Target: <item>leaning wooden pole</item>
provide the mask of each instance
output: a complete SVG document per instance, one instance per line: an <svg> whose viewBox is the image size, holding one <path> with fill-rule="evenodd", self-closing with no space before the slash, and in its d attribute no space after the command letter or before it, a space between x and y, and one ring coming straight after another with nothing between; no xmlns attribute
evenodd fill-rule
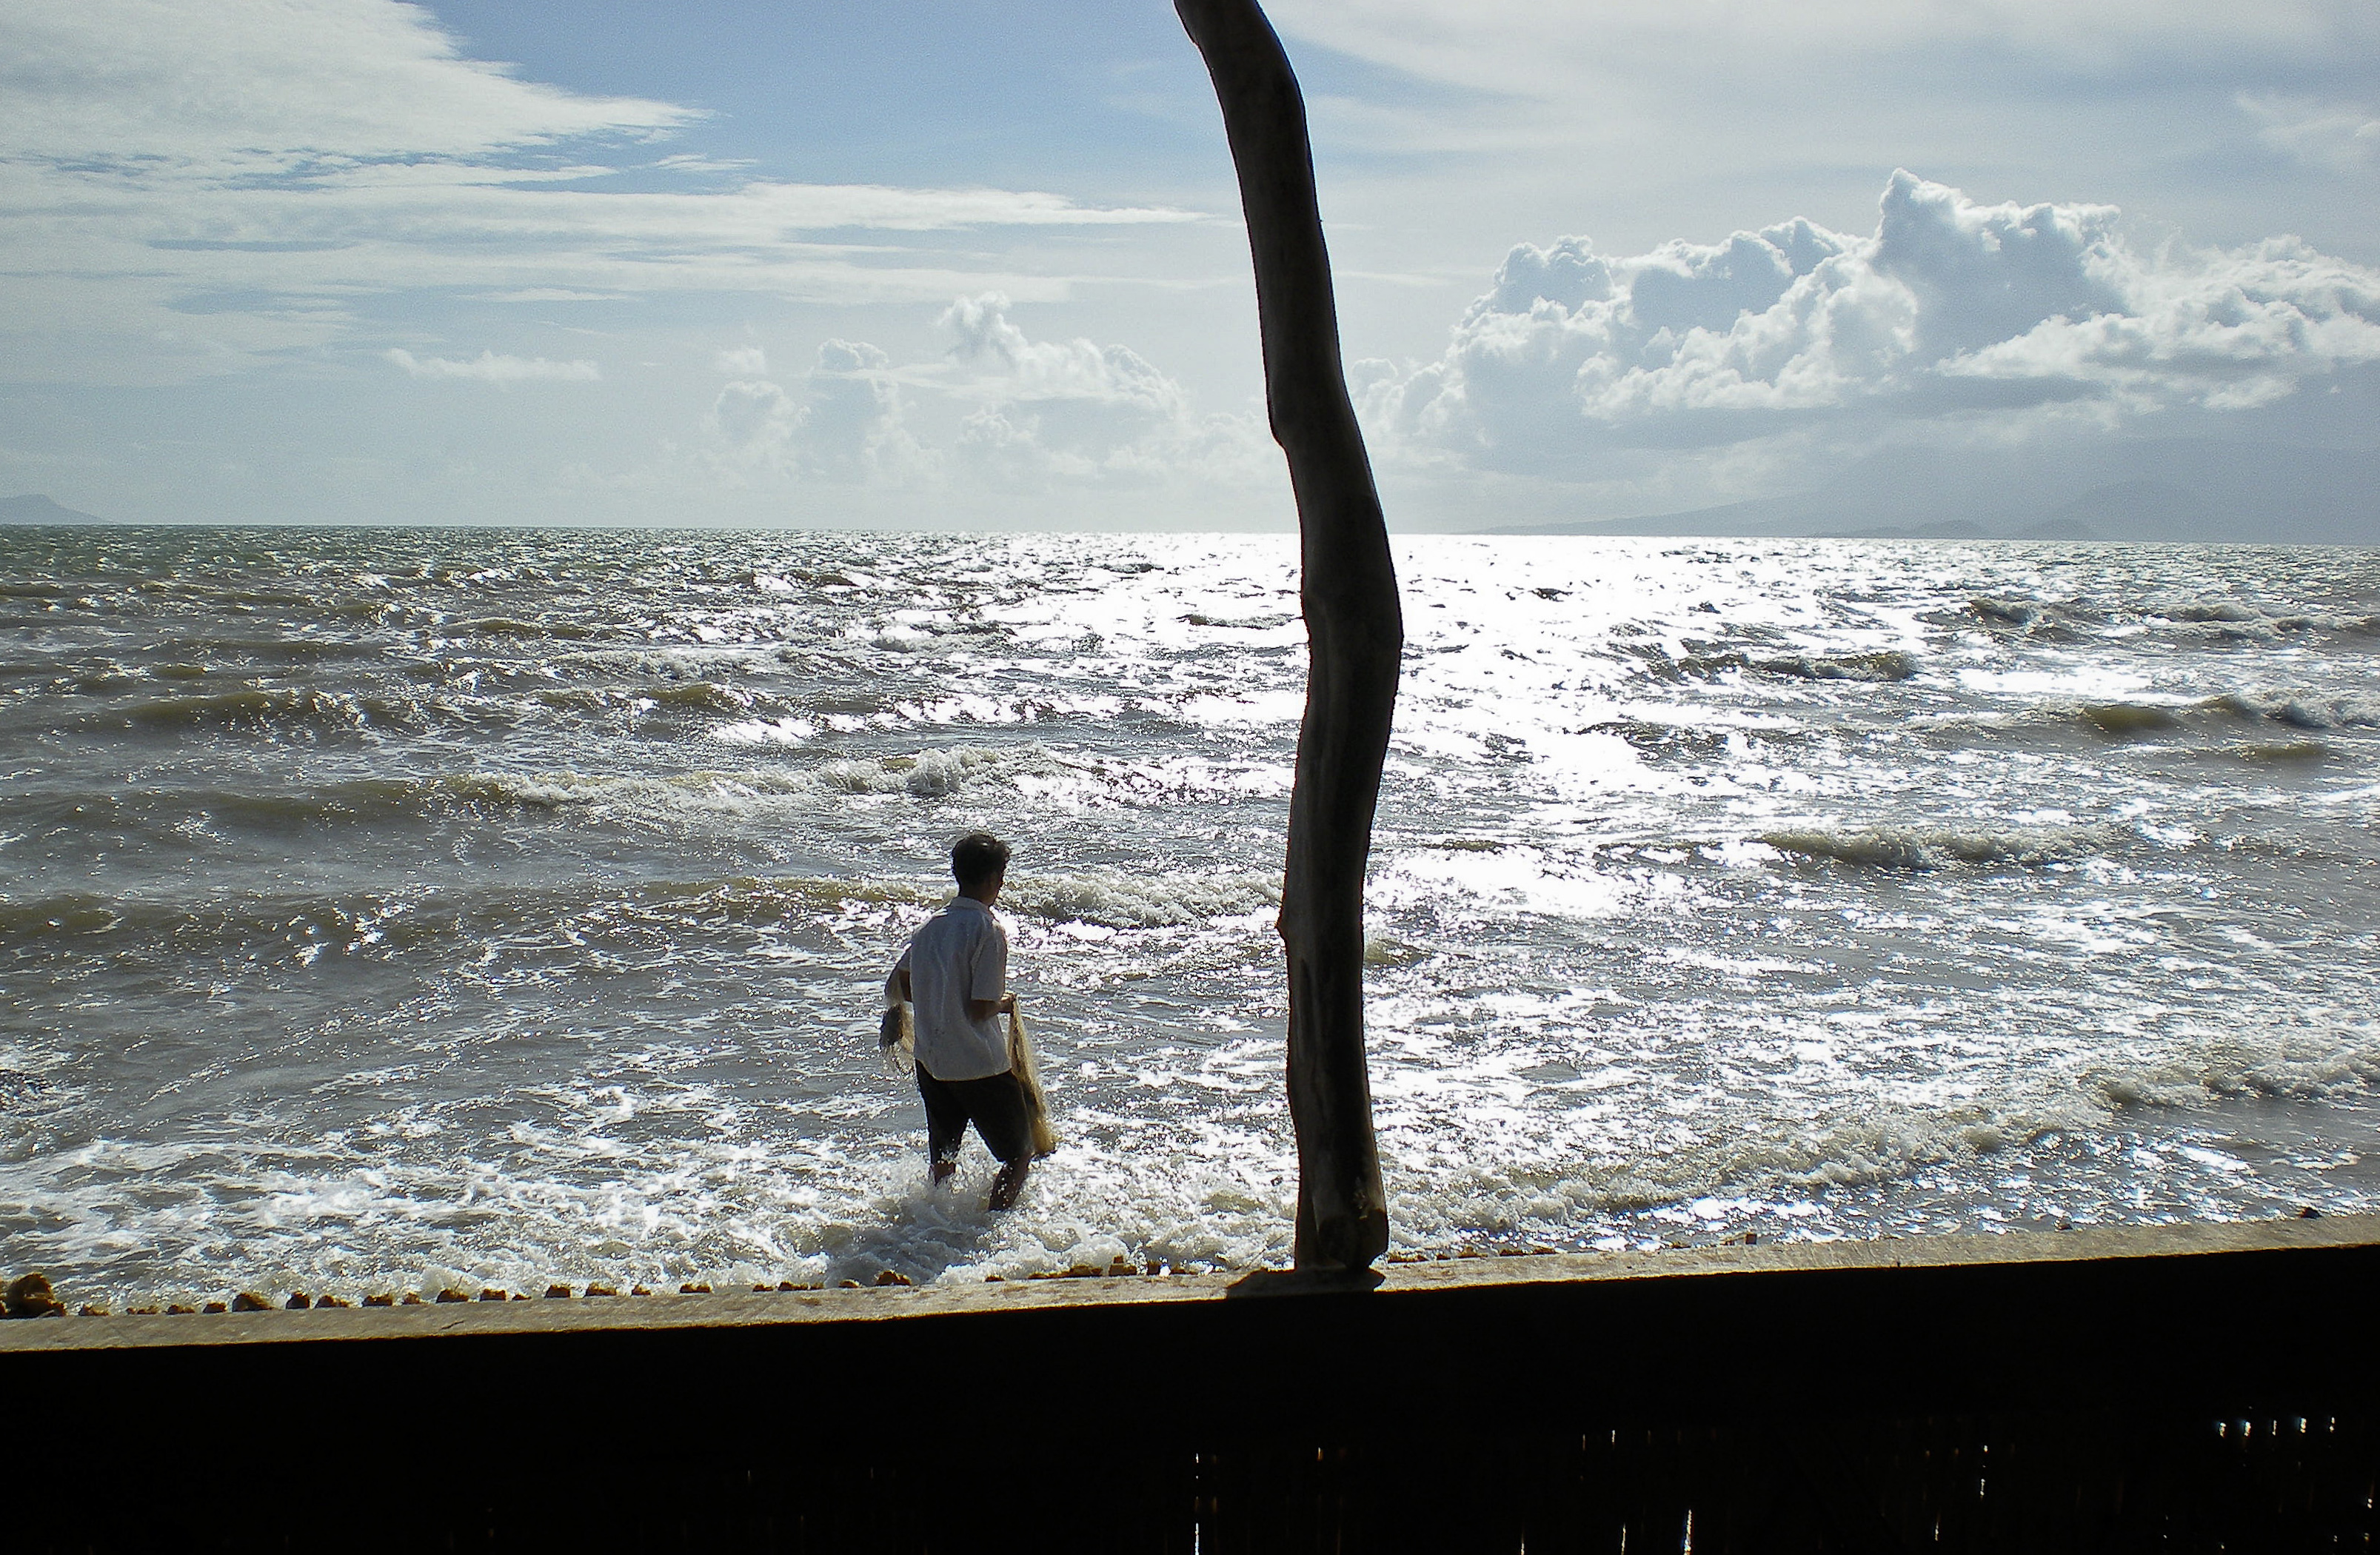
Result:
<svg viewBox="0 0 2380 1555"><path fill-rule="evenodd" d="M1294 1257L1299 1269L1363 1269L1387 1250L1388 1221L1372 1120L1363 1028L1364 885L1371 832L1398 686L1402 645L1401 607L1382 514L1364 442L1344 382L1329 258L1320 225L1302 94L1279 40L1255 0L1176 0L1177 13L1206 62L1223 112L1254 261L1270 427L1287 459L1301 524L1302 603L1309 635L1309 679L1292 796L1281 929L1289 980L1288 1092L1301 1165Z"/></svg>

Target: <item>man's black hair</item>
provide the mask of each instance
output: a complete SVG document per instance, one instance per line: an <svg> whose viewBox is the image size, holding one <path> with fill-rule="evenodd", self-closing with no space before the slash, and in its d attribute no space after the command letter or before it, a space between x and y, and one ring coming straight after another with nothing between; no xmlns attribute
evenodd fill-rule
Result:
<svg viewBox="0 0 2380 1555"><path fill-rule="evenodd" d="M963 836L953 845L951 856L953 873L962 891L970 891L997 875L1003 875L1012 856L1009 845L988 832L975 832Z"/></svg>

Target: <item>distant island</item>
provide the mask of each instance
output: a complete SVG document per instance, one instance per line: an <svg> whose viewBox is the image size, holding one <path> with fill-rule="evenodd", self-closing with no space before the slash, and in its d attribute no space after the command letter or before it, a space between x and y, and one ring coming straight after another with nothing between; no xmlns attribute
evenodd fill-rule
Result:
<svg viewBox="0 0 2380 1555"><path fill-rule="evenodd" d="M23 494L0 499L0 525L69 525L100 524L107 521L92 515L63 506L44 494Z"/></svg>
<svg viewBox="0 0 2380 1555"><path fill-rule="evenodd" d="M2202 439L2126 441L2059 450L1901 448L1875 453L1815 490L1694 510L1633 517L1506 526L1474 531L1500 535L1624 535L1737 538L1982 539L2380 545L2380 456L2365 451Z"/></svg>

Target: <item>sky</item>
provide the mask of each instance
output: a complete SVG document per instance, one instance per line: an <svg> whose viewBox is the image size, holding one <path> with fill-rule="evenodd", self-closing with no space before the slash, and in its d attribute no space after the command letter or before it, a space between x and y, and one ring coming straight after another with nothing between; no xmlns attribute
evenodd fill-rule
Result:
<svg viewBox="0 0 2380 1555"><path fill-rule="evenodd" d="M122 521L624 524L1037 529L1287 528L1294 512L1264 419L1252 290L1229 157L1202 65L1163 0L846 5L589 0L0 0L0 495L29 492ZM1896 449L1985 450L2019 481L2045 451L2182 437L2370 453L2380 448L2380 9L2366 0L1284 0L1269 7L1306 91L1349 371L1393 528L1420 530L1663 514L1808 490Z"/></svg>

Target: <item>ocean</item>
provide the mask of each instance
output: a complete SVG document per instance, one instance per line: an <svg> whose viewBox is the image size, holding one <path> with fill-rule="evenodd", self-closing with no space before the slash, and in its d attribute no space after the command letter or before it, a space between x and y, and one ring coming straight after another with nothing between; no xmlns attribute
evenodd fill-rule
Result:
<svg viewBox="0 0 2380 1555"><path fill-rule="evenodd" d="M70 1303L609 1283L978 1280L1125 1260L1227 1270L1285 1262L1296 1185L1282 1088L1283 984L1273 926L1304 661L1293 538L189 528L0 529L0 1270L44 1270ZM1368 962L1371 1077L1398 1254L1850 1237L2380 1209L2380 551L2313 548L1427 537L1397 541L1409 650L1372 860ZM947 845L978 826L1010 839L1013 967L1064 1140L1009 1216L981 1208L992 1163L972 1139L954 1193L927 1186L920 1104L874 1045L884 968L947 893Z"/></svg>

